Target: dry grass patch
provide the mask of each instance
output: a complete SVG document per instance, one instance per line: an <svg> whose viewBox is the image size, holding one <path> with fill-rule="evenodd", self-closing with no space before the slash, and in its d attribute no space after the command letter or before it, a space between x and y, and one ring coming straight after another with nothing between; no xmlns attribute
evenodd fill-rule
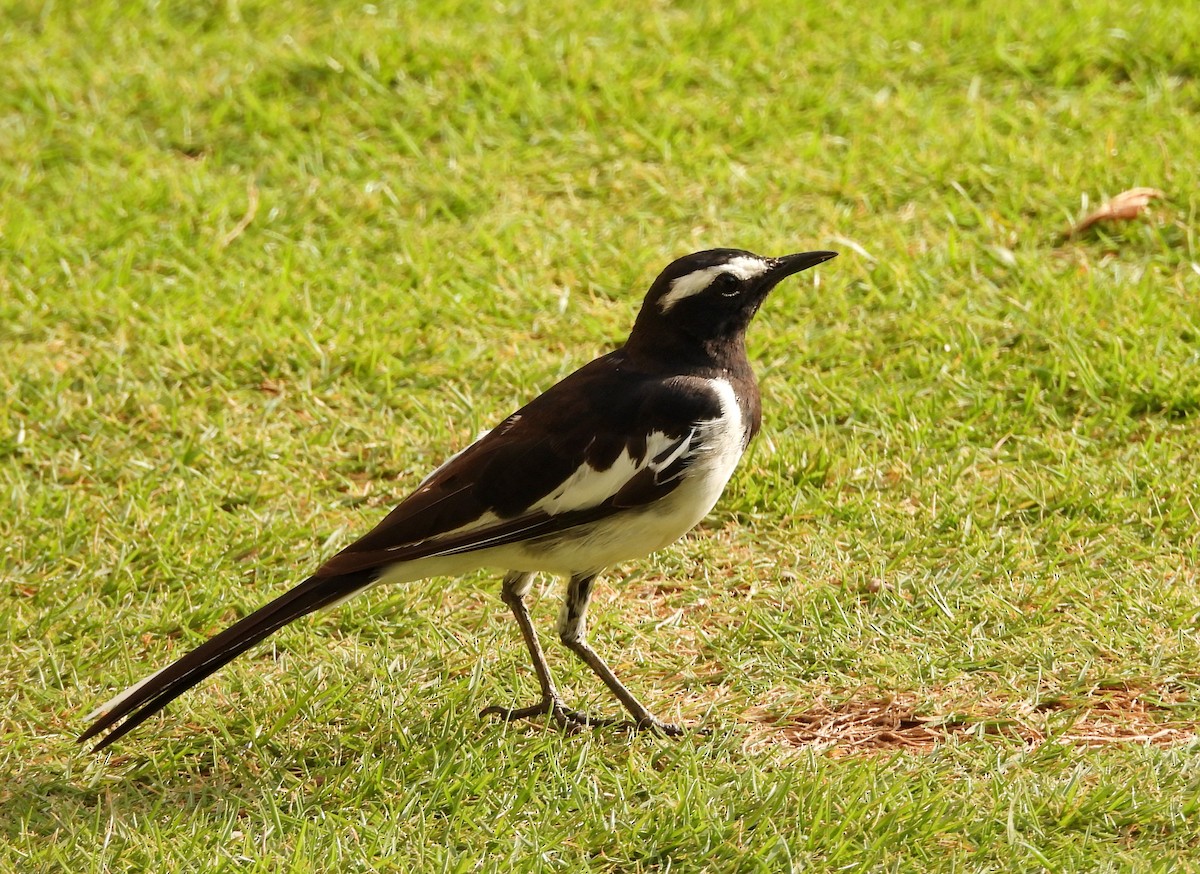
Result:
<svg viewBox="0 0 1200 874"><path fill-rule="evenodd" d="M1166 746L1196 739L1197 725L1170 719L1173 705L1183 702L1183 693L1167 689L1107 688L1100 687L1077 699L1060 698L1035 704L985 699L964 712L923 714L913 695L858 696L834 706L820 705L800 713L779 714L761 706L746 711L742 717L754 727L746 741L749 748L775 744L826 749L833 756L903 750L924 753L953 738L1014 738L1034 747L1048 742L1094 747L1125 743Z"/></svg>

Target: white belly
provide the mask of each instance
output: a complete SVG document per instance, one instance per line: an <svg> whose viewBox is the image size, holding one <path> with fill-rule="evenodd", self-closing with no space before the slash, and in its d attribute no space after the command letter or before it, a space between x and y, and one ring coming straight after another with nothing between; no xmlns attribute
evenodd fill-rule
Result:
<svg viewBox="0 0 1200 874"><path fill-rule="evenodd" d="M551 544L516 544L497 551L496 559L507 569L550 572L564 574L597 571L612 564L644 556L672 543L701 521L714 507L744 452L748 436L734 392L729 383L722 380L713 383L721 402L721 417L698 424L696 439L698 449L679 486L662 500L644 509L629 511L579 529Z"/></svg>
<svg viewBox="0 0 1200 874"><path fill-rule="evenodd" d="M721 412L717 418L697 423L691 459L678 486L663 499L644 508L625 511L596 522L538 540L508 544L494 548L398 563L384 570L378 582L384 584L445 575L460 575L484 567L502 570L544 572L565 575L595 572L617 563L641 557L665 547L694 527L712 510L742 456L749 437L732 385L722 379L711 383L719 399ZM613 487L597 491L596 500L613 493Z"/></svg>

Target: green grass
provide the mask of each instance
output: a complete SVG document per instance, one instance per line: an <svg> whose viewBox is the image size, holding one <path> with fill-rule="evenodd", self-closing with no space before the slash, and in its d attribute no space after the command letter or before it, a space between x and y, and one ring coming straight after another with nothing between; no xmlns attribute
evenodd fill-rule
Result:
<svg viewBox="0 0 1200 874"><path fill-rule="evenodd" d="M0 871L369 871L1186 870L1200 852L1200 742L1200 590L1200 316L1200 6L1175 2L968 3L702 3L45 3L7 1L0 38ZM284 631L98 758L73 745L84 711L284 589L374 521L450 450L625 335L648 282L674 256L728 244L768 253L834 247L843 257L778 289L755 324L750 349L763 383L766 427L705 528L660 555L610 572L597 594L593 641L659 714L712 729L676 742L603 730L571 737L478 719L480 707L529 699L535 686L494 576L433 580L374 594ZM963 718L967 727L931 748L794 746L786 732L808 713L891 695L926 716ZM1102 199L1138 184L1168 193L1145 217L1062 242L1061 231ZM1174 726L1177 743L1082 743L1072 726L1098 718L1135 734ZM553 646L553 664L574 702L612 712L597 682ZM549 633L556 591L539 598L535 619Z"/></svg>

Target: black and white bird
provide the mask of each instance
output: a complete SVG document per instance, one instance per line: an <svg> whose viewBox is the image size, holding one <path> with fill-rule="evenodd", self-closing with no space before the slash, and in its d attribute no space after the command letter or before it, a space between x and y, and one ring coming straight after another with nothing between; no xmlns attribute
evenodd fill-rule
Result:
<svg viewBox="0 0 1200 874"><path fill-rule="evenodd" d="M102 749L243 652L297 618L344 601L372 587L488 568L504 570L501 597L513 612L541 687L538 702L521 708L489 707L482 712L509 720L546 715L567 728L614 723L567 708L552 678L524 601L537 571L569 578L557 630L562 642L592 669L631 714L633 726L675 736L681 729L654 717L622 683L586 640L586 611L596 576L607 567L663 549L701 521L714 506L761 421L760 396L744 345L746 328L770 291L785 278L835 257L835 252L817 251L770 258L735 249L713 249L685 256L668 265L651 286L625 345L587 364L513 414L435 470L374 529L325 562L314 575L171 664L117 695L86 718L95 720L79 739L85 741L112 729L95 747Z"/></svg>

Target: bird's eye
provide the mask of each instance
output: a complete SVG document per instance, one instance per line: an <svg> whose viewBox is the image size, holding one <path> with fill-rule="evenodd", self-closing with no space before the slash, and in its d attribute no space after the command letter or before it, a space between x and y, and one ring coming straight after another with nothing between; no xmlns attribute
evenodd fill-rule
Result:
<svg viewBox="0 0 1200 874"><path fill-rule="evenodd" d="M713 280L712 287L724 296L735 296L738 292L738 281L736 277L729 273L722 273Z"/></svg>

